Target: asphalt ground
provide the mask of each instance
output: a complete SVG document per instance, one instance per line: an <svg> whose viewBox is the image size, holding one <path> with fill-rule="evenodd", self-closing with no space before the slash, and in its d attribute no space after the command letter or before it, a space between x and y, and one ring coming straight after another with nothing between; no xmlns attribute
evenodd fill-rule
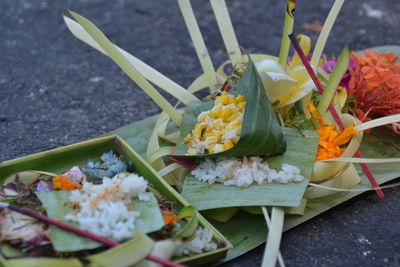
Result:
<svg viewBox="0 0 400 267"><path fill-rule="evenodd" d="M92 138L159 112L155 104L130 81L110 60L74 38L63 23L62 16L69 8L92 20L117 44L157 69L183 86L187 86L202 72L176 2L172 0L108 1L104 0L66 1L44 1L0 0L0 7L0 146L0 161L10 159ZM400 189L394 188L385 191L386 197L378 201L373 193L365 193L283 234L281 250L287 266L400 266L400 227L398 222L400 211ZM395 45L400 43L400 5L396 0L366 1L347 0L330 36L325 52L329 55L337 55L345 45L354 50L381 45ZM228 0L228 6L240 44L247 52L259 52L277 55L283 26L284 1ZM197 0L192 2L215 66L228 59L209 2ZM297 3L295 33L305 33L311 36L314 42L333 1L318 1L304 0ZM260 247L224 266L260 266L264 247Z"/></svg>

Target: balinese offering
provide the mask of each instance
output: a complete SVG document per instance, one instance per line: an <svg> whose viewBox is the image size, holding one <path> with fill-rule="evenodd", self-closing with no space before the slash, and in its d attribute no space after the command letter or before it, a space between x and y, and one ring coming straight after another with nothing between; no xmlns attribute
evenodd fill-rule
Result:
<svg viewBox="0 0 400 267"><path fill-rule="evenodd" d="M89 161L86 166L74 166L60 175L39 171L27 171L15 174L6 179L1 190L0 203L12 203L9 209L0 209L0 237L2 256L7 260L42 257L49 259L63 259L79 263L79 259L89 262L102 262L101 258L109 252L107 246L94 240L67 231L57 226L63 223L84 231L100 238L104 238L132 251L124 256L128 258L136 253L133 244L146 246L147 239L157 247L155 252L166 258L167 266L178 266L167 258L180 259L217 250L220 246L211 230L199 224L195 210L189 206L179 212L173 202L167 201L153 185L143 177L131 171L133 164L125 162L111 151L103 154L99 162ZM34 216L30 218L22 213L16 213L12 207L22 207L30 209ZM37 216L43 216L56 221L50 225L37 220ZM150 255L158 262L158 256ZM125 264L113 263L117 266L125 266ZM150 253L153 245L149 246ZM135 262L128 260L123 262ZM162 247L167 244L167 248Z"/></svg>

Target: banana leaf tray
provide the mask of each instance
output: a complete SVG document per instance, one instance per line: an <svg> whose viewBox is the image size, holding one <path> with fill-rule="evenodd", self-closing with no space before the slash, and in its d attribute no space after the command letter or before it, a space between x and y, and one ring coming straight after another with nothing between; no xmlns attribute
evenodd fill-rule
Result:
<svg viewBox="0 0 400 267"><path fill-rule="evenodd" d="M119 136L111 135L59 148L3 162L0 165L0 182L10 175L18 172L32 170L41 170L56 173L60 173L73 166L86 164L88 160L98 160L102 154L111 150L123 156L126 160L131 162L135 172L144 177L168 200L174 203L174 207L179 210L190 204L183 198L169 185L162 179L158 175L148 163ZM218 245L218 249L193 256L179 257L174 261L192 266L203 265L217 261L224 258L230 245L221 233L212 226L205 218L198 214L199 221L199 225L208 228L213 231L214 239ZM20 267L25 266L84 266L79 260L73 259L45 258L26 258L6 259L0 255L0 265ZM105 255L109 250L94 255L98 256ZM129 252L126 252L120 256L129 256Z"/></svg>

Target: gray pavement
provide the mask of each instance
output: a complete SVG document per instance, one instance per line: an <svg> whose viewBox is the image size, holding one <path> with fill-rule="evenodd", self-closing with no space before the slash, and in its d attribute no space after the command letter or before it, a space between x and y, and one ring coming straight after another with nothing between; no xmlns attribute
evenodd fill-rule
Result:
<svg viewBox="0 0 400 267"><path fill-rule="evenodd" d="M105 31L114 42L184 86L188 84L202 72L175 0L108 1L104 0L66 1L0 0L0 35L0 161L10 159L92 138L158 112L158 108L108 59L74 38L68 31L62 20L62 14L69 8L89 18ZM284 234L281 247L282 253L288 266L400 266L400 227L398 222L400 211L400 189L385 190L386 198L378 201L373 193L366 193ZM327 54L339 53L342 47L348 45L352 50L387 44L400 44L400 5L396 0L365 1L347 0L332 33L326 49ZM284 1L228 0L228 5L240 44L249 52L278 53L281 30L283 26ZM210 6L208 1L192 0L194 8L216 66L227 58ZM309 34L315 43L319 26L324 20L333 1L318 1L305 0L298 1L296 31ZM224 266L259 266L264 248L260 247Z"/></svg>

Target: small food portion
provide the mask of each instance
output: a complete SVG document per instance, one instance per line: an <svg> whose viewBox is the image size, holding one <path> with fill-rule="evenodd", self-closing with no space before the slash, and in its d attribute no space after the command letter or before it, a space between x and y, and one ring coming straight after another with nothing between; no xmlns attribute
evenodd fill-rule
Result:
<svg viewBox="0 0 400 267"><path fill-rule="evenodd" d="M0 187L0 201L11 203L17 206L22 206L57 220L87 231L93 234L120 242L129 241L138 232L146 234L155 241L173 240L173 249L180 243L180 250L175 254L181 256L188 256L216 249L218 245L213 239L213 231L198 225L196 212L192 207L192 213L180 216L173 203L164 198L145 178L134 173L129 173L130 166L111 151L102 155L100 163L91 161L84 167L75 166L59 175L46 172L35 171L16 174L7 179L7 184ZM20 257L44 257L83 258L107 250L107 247L86 238L37 221L37 220L6 209L0 209L0 252L4 245L19 253ZM197 226L188 231L185 226L190 222Z"/></svg>
<svg viewBox="0 0 400 267"><path fill-rule="evenodd" d="M213 250L217 249L217 244L213 241L213 237L212 233L209 229L200 227L199 226L192 238L192 239L179 245L175 254L178 256L194 254L198 254L204 252Z"/></svg>
<svg viewBox="0 0 400 267"><path fill-rule="evenodd" d="M197 122L191 134L187 135L183 141L188 144L188 155L194 155L207 153L212 154L222 152L231 148L239 141L244 112L246 105L246 101L243 95L234 96L224 91L215 100L214 106L211 110L200 113L197 118Z"/></svg>
<svg viewBox="0 0 400 267"><path fill-rule="evenodd" d="M84 180L82 190L76 190L71 192L69 198L72 204L77 206L78 210L66 215L65 219L79 223L79 228L89 231L95 234L110 238L117 241L125 240L132 237L134 232L136 220L141 214L132 207L132 199L137 198L142 201L148 201L149 197L146 192L148 182L142 177L135 174L121 173L112 178L104 177L101 184L93 184Z"/></svg>
<svg viewBox="0 0 400 267"><path fill-rule="evenodd" d="M211 184L216 183L221 183L225 185L235 185L242 188L247 187L253 184L263 184L264 182L273 183L271 182L280 183L300 182L305 178L300 174L300 170L298 167L288 164L283 164L281 170L279 171L270 168L267 162L262 157L251 157L249 158L245 157L240 159L236 158L222 159L215 162L211 160L207 159L196 167L191 173L197 180Z"/></svg>

